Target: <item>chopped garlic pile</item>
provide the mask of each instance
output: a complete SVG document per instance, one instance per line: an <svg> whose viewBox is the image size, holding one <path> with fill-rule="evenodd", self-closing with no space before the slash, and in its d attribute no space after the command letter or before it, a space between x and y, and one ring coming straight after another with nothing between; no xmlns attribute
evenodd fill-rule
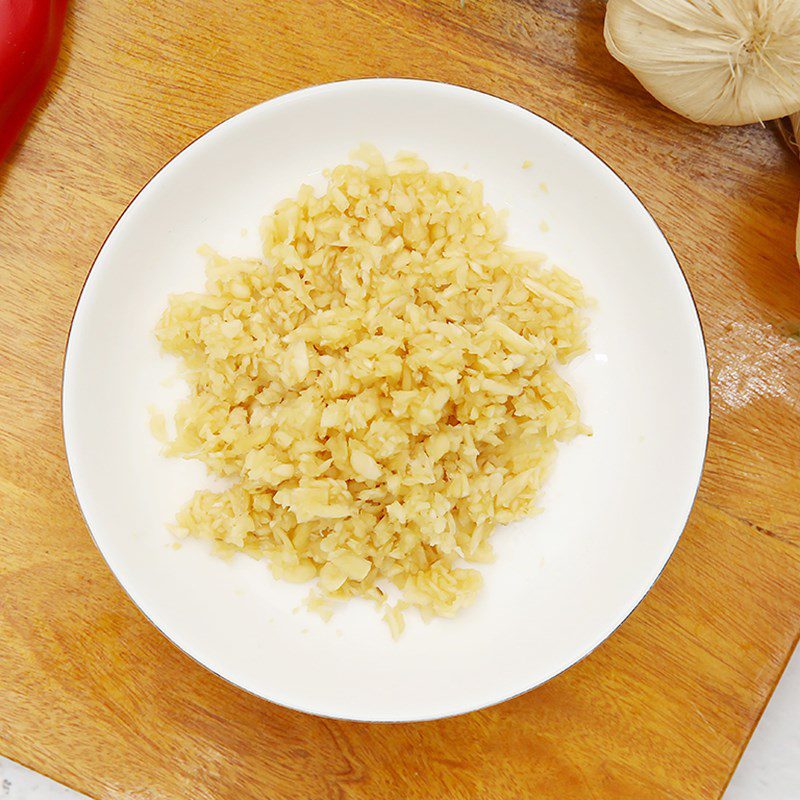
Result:
<svg viewBox="0 0 800 800"><path fill-rule="evenodd" d="M508 248L502 216L484 203L481 184L449 173L434 173L414 155L402 154L387 164L374 148L363 147L357 155L366 166L339 165L328 176L328 188L319 196L307 185L263 221L263 258L227 259L208 251L206 292L172 296L156 332L164 351L179 357L192 393L175 414L176 436L165 448L169 455L201 459L213 474L233 479L224 493L198 492L176 518L180 532L212 540L220 550L266 558L276 578L302 582L316 579L317 602L363 596L381 603L394 634L400 634L403 608L414 605L425 615L451 616L473 600L482 583L479 571L458 564L492 559L489 537L496 525L534 513L537 494L556 453L556 441L583 431L573 392L553 367L585 349L583 299L579 283L559 269L544 269L542 256ZM388 604L390 584L402 598L399 604Z"/></svg>

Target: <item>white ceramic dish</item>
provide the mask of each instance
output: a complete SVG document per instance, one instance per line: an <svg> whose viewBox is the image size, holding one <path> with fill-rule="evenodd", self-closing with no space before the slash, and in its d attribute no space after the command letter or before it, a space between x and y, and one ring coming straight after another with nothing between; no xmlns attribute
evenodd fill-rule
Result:
<svg viewBox="0 0 800 800"><path fill-rule="evenodd" d="M206 133L166 165L130 204L101 249L78 303L64 363L63 420L67 454L77 496L92 535L112 570L137 605L173 642L214 672L264 698L297 709L334 717L380 721L418 720L458 714L502 701L546 681L583 657L615 630L652 586L678 541L698 487L707 439L709 392L704 345L696 309L676 259L652 218L624 183L592 153L552 124L503 100L449 85L407 80L362 80L310 88L255 106ZM490 202L510 209L510 242L544 252L581 279L598 304L590 328L591 351L567 368L593 435L564 445L543 498L544 514L495 533L497 561L484 569L485 587L476 604L455 619L424 623L409 613L406 634L396 643L370 605L353 601L328 623L298 607L309 588L275 582L264 564L242 557L223 563L193 540L176 550L165 526L193 490L209 482L197 463L163 459L148 430L147 405L170 406L181 388L162 385L175 366L160 357L152 332L169 293L202 287L203 273L197 246L206 242L227 254L256 254L258 219L305 181L319 181L322 168L342 162L360 141L373 142L388 155L399 149L415 149L434 166L483 178Z"/></svg>

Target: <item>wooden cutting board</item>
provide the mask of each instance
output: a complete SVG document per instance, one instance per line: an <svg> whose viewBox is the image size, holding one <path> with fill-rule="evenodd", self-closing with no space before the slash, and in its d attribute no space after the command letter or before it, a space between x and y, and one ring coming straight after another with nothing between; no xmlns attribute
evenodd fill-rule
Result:
<svg viewBox="0 0 800 800"><path fill-rule="evenodd" d="M165 3L154 0L79 0L73 3L57 73L25 137L0 174L0 752L98 798L242 800L248 798L503 798L635 800L719 798L797 638L800 618L800 275L793 253L800 169L771 126L720 130L691 125L659 106L603 48L601 2L486 0L216 1ZM215 123L257 102L309 84L373 75L421 77L458 83L495 94L542 114L584 142L613 167L645 202L675 248L696 297L707 339L712 377L713 417L706 470L695 509L680 545L654 590L616 634L582 663L533 692L482 712L424 724L364 725L314 718L255 699L207 672L165 640L128 600L92 544L73 497L61 441L59 403L62 357L73 308L95 253L126 204L163 162Z"/></svg>

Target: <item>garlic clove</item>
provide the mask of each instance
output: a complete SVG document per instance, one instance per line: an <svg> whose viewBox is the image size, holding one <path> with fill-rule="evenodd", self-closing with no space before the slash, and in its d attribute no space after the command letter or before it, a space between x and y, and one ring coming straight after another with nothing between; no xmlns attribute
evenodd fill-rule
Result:
<svg viewBox="0 0 800 800"><path fill-rule="evenodd" d="M800 264L800 209L798 215L798 221L796 231L796 257L798 261L798 264Z"/></svg>
<svg viewBox="0 0 800 800"><path fill-rule="evenodd" d="M790 119L794 134L794 140L798 148L800 148L800 112L791 115ZM796 231L796 257L800 265L800 209L798 215L798 219Z"/></svg>
<svg viewBox="0 0 800 800"><path fill-rule="evenodd" d="M739 125L776 118L800 111L800 0L609 0L605 20L605 40L609 52L629 69L653 96L672 110L697 122L716 125Z"/></svg>

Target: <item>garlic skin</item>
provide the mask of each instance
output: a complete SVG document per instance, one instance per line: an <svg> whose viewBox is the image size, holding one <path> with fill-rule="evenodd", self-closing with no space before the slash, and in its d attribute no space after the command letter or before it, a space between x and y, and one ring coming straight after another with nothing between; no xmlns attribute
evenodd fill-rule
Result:
<svg viewBox="0 0 800 800"><path fill-rule="evenodd" d="M800 0L608 0L605 22L605 41L609 52L629 69L653 96L672 110L696 122L714 125L740 125L772 119L800 111Z"/></svg>

